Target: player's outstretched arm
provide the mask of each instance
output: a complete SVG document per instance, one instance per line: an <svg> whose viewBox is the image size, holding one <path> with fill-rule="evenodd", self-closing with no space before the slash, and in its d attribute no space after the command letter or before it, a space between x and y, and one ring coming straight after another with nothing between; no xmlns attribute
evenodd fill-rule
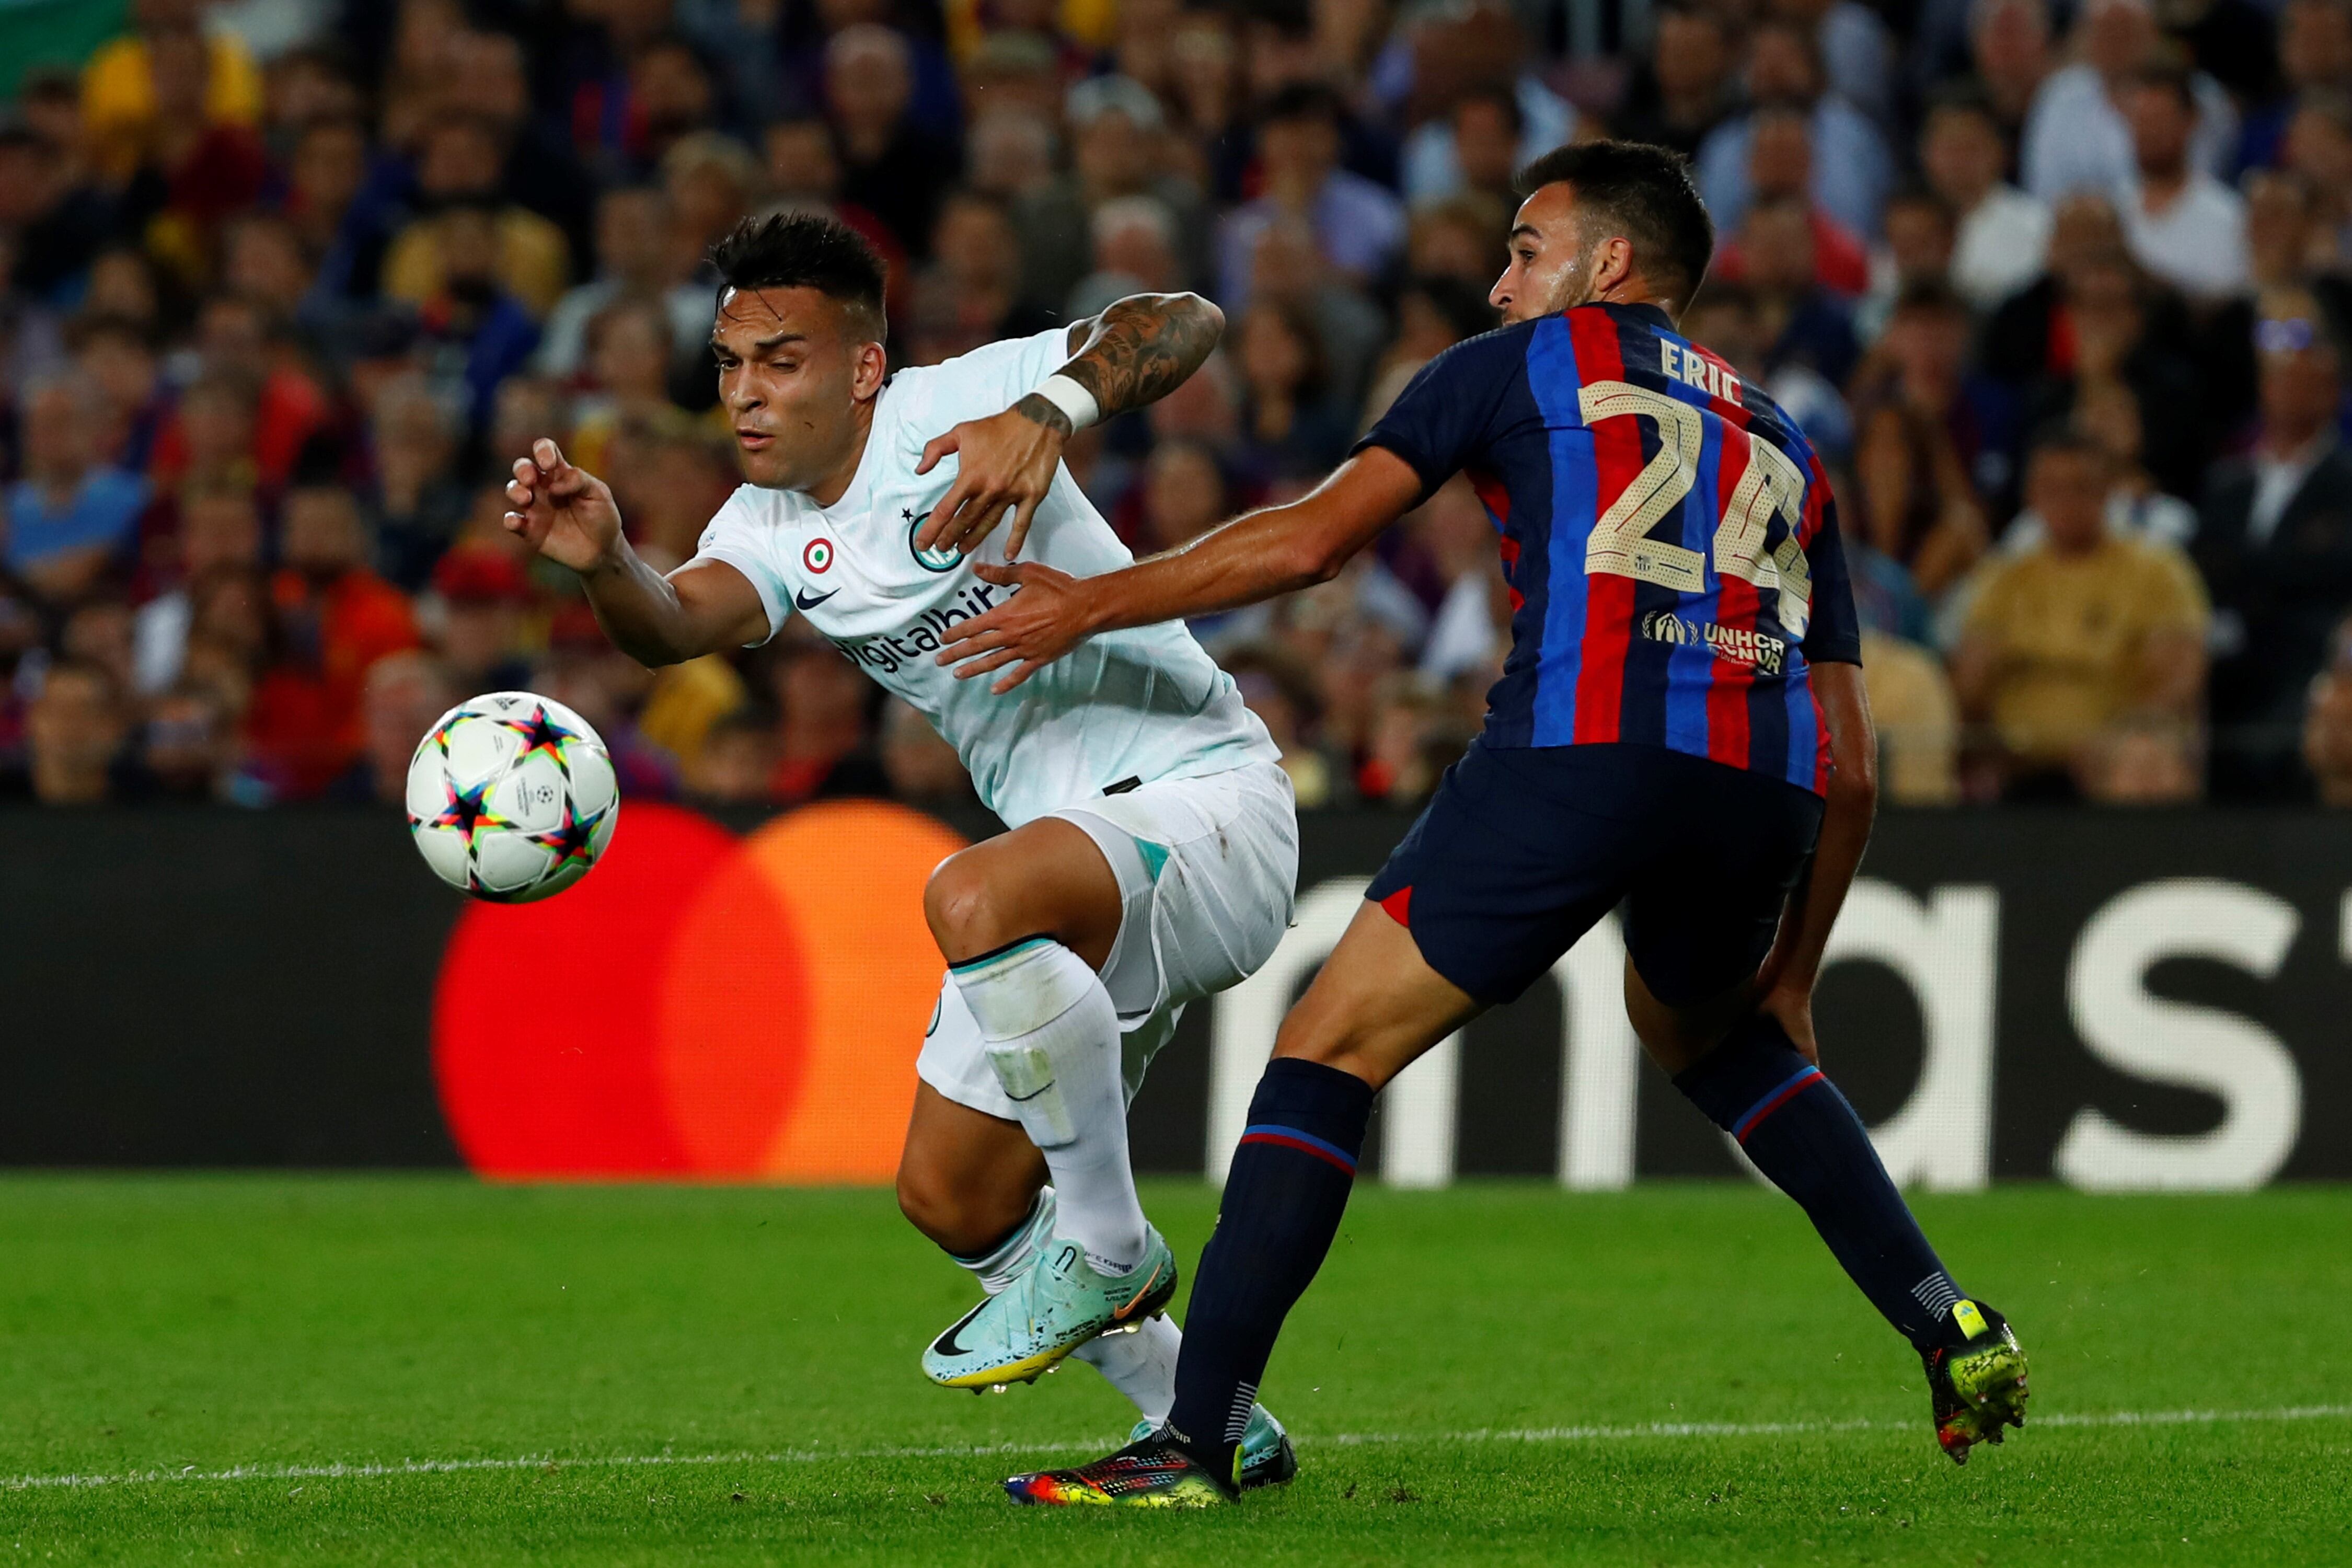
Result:
<svg viewBox="0 0 2352 1568"><path fill-rule="evenodd" d="M1774 947L1762 967L1760 1007L1779 1020L1803 1055L1819 1063L1811 1016L1811 998L1830 932L1863 858L1877 805L1877 745L1859 665L1827 662L1811 666L1811 679L1830 733L1833 767L1825 790L1825 808L1815 852L1805 877L1793 892Z"/></svg>
<svg viewBox="0 0 2352 1568"><path fill-rule="evenodd" d="M1352 457L1316 490L1297 501L1244 514L1178 548L1102 576L1080 579L1034 562L974 567L984 580L1020 590L981 616L958 623L945 633L938 662L955 665L958 679L972 679L1012 666L992 689L1005 693L1093 634L1234 608L1328 581L1358 552L1419 501L1423 489L1419 476L1403 459L1383 447L1370 447Z"/></svg>
<svg viewBox="0 0 2352 1568"><path fill-rule="evenodd" d="M608 485L566 460L552 439L535 441L531 458L517 460L507 491L505 526L547 557L577 571L600 623L616 647L647 667L674 663L764 637L771 627L756 590L740 573L722 563L690 563L666 579L635 553L623 531L621 518Z"/></svg>
<svg viewBox="0 0 2352 1568"><path fill-rule="evenodd" d="M961 424L928 443L917 471L925 474L950 453L961 455L957 479L916 537L919 548L974 550L1010 510L1014 514L1004 553L1018 554L1036 508L1054 480L1065 444L1079 423L1061 403L1033 390L1003 414ZM1055 374L1072 383L1078 396L1064 396L1083 412L1085 398L1095 404L1089 421L1143 407L1171 392L1204 363L1223 331L1223 316L1216 305L1193 293L1124 296L1096 316L1073 324L1068 340L1072 356Z"/></svg>

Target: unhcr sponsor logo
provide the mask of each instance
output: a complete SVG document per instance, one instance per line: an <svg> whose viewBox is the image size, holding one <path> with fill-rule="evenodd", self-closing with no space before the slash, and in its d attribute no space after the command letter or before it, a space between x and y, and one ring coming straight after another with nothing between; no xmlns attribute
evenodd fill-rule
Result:
<svg viewBox="0 0 2352 1568"><path fill-rule="evenodd" d="M1651 640L1675 647L1706 647L1716 658L1776 677L1784 671L1787 643L1770 634L1688 619L1670 611L1651 611L1639 622L1642 635Z"/></svg>

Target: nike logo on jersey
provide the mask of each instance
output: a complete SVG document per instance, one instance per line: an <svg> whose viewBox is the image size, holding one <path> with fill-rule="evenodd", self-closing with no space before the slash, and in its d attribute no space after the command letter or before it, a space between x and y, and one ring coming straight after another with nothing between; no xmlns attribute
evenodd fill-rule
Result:
<svg viewBox="0 0 2352 1568"><path fill-rule="evenodd" d="M837 588L822 595L811 595L804 588L795 593L794 605L802 612L809 611L838 594L841 590Z"/></svg>

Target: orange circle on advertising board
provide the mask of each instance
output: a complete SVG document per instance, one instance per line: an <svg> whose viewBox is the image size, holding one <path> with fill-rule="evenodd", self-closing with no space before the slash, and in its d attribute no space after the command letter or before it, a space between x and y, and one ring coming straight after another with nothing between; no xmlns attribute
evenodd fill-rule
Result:
<svg viewBox="0 0 2352 1568"><path fill-rule="evenodd" d="M446 949L435 1007L435 1069L446 1116L468 1165L503 1179L633 1177L876 1183L890 1178L914 1096L914 1065L944 971L922 916L921 891L932 868L966 841L933 818L886 802L814 805L776 819L740 842L693 812L635 804L598 871L562 896L536 905L469 905Z"/></svg>

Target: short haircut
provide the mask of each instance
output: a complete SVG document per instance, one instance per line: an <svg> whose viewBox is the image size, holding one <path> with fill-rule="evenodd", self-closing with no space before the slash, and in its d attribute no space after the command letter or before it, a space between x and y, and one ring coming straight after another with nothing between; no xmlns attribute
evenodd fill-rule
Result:
<svg viewBox="0 0 2352 1568"><path fill-rule="evenodd" d="M1688 160L1669 149L1643 143L1605 140L1560 147L1535 160L1520 172L1516 185L1524 196L1558 182L1573 187L1579 208L1618 230L1634 245L1637 267L1652 287L1672 300L1687 302L1704 277L1715 246L1714 226L1692 179Z"/></svg>
<svg viewBox="0 0 2352 1568"><path fill-rule="evenodd" d="M885 264L866 237L834 217L805 211L787 211L742 219L712 249L709 258L727 289L750 291L771 288L808 288L845 305L877 342L885 341Z"/></svg>

